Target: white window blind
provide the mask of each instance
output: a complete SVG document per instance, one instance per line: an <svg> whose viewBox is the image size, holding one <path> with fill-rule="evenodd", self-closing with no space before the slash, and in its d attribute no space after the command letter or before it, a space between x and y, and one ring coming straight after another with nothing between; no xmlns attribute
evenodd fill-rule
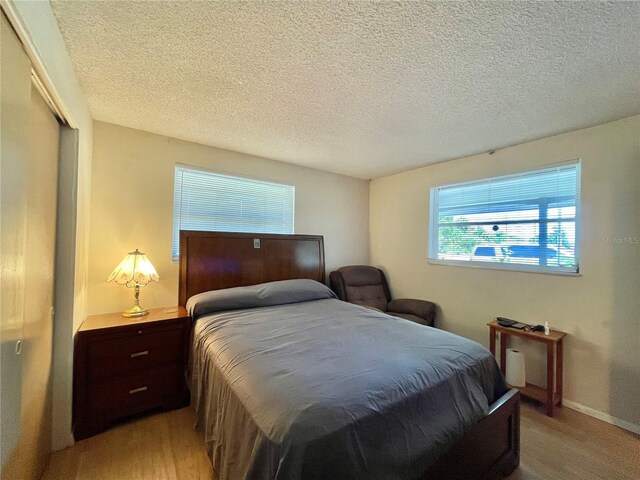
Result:
<svg viewBox="0 0 640 480"><path fill-rule="evenodd" d="M178 164L175 168L172 255L175 262L179 257L179 230L192 230L234 232L294 234L294 216L295 190L294 186L220 174L188 167Z"/></svg>
<svg viewBox="0 0 640 480"><path fill-rule="evenodd" d="M431 220L429 258L435 262L511 269L567 273L579 273L577 241L579 198L579 161L540 170L465 183L431 188Z"/></svg>

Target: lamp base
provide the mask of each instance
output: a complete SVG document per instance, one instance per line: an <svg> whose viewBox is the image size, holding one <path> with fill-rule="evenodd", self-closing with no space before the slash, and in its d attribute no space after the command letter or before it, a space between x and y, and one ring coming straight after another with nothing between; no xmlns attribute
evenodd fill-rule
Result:
<svg viewBox="0 0 640 480"><path fill-rule="evenodd" d="M144 309L138 306L139 305L134 305L132 308L122 313L123 318L124 317L139 317L144 316L149 314L149 309Z"/></svg>

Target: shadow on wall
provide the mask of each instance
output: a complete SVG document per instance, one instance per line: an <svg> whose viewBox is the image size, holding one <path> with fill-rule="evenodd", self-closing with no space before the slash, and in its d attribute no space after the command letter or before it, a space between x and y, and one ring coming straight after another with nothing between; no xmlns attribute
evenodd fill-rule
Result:
<svg viewBox="0 0 640 480"><path fill-rule="evenodd" d="M613 253L613 268L616 275L632 269L627 277L629 282L624 282L622 288L614 288L613 309L612 316L614 324L610 325L610 329L612 337L612 355L609 391L610 399L610 413L613 417L630 422L636 426L640 426L640 402L638 398L640 394L640 235L630 237L620 237L618 241L612 243ZM622 355L622 352L635 352L635 358ZM630 263L629 259L635 257L635 262ZM632 301L636 305L629 305Z"/></svg>

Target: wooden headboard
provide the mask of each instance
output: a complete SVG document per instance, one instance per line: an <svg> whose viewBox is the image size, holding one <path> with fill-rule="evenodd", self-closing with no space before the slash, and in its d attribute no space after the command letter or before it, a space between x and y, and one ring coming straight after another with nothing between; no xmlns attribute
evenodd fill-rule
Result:
<svg viewBox="0 0 640 480"><path fill-rule="evenodd" d="M207 291L256 284L273 281L300 278L317 280L324 283L325 275L323 236L208 232L182 230L180 236L179 305L185 305L190 296Z"/></svg>

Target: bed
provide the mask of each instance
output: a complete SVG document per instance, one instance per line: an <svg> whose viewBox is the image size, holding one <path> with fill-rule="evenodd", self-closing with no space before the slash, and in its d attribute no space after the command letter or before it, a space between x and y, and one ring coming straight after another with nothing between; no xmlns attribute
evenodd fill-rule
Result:
<svg viewBox="0 0 640 480"><path fill-rule="evenodd" d="M508 390L493 358L484 347L461 337L339 301L324 284L324 253L322 236L262 235L182 231L179 300L192 312L194 321L190 368L193 405L196 409L197 426L204 431L207 448L219 479L414 479L495 479L516 469L519 461L519 396L516 390Z"/></svg>

